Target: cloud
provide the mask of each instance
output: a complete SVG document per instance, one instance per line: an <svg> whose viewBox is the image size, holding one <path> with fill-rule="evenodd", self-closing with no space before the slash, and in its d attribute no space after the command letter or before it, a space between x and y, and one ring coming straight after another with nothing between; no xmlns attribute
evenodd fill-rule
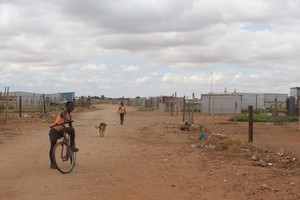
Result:
<svg viewBox="0 0 300 200"><path fill-rule="evenodd" d="M80 70L85 71L102 71L107 69L107 66L104 64L96 65L98 64L87 64L89 65L84 65L80 67Z"/></svg>
<svg viewBox="0 0 300 200"><path fill-rule="evenodd" d="M189 85L200 84L207 81L209 77L207 75L199 74L187 74L183 75L179 74L167 73L162 78L162 82L169 83L182 84Z"/></svg>
<svg viewBox="0 0 300 200"><path fill-rule="evenodd" d="M1 68L0 69L1 72L4 73L14 74L15 73L19 73L23 71L23 69L22 65L18 64L9 64L8 66Z"/></svg>
<svg viewBox="0 0 300 200"><path fill-rule="evenodd" d="M123 72L138 72L140 70L138 66L122 66L121 68Z"/></svg>
<svg viewBox="0 0 300 200"><path fill-rule="evenodd" d="M147 82L152 78L149 76L144 76L140 78L135 79L137 80L134 82L138 84Z"/></svg>
<svg viewBox="0 0 300 200"><path fill-rule="evenodd" d="M269 25L246 25L240 28L246 30L251 31L261 31L270 30L273 28Z"/></svg>

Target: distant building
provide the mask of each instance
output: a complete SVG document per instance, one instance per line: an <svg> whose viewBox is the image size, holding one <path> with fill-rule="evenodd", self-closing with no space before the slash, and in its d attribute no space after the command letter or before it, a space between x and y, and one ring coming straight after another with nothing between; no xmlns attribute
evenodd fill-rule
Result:
<svg viewBox="0 0 300 200"><path fill-rule="evenodd" d="M274 108L276 103L277 109L285 110L286 106L286 101L288 97L288 94L270 93L230 93L216 94L201 94L202 110L201 108L202 113L209 113L222 114L226 114L241 113L242 110L247 110L250 105L253 106L253 110L257 109Z"/></svg>
<svg viewBox="0 0 300 200"><path fill-rule="evenodd" d="M299 114L300 98L300 87L294 87L290 88L290 96L286 101L286 111L287 115L297 115Z"/></svg>
<svg viewBox="0 0 300 200"><path fill-rule="evenodd" d="M43 99L45 96L45 101L47 105L52 103L56 104L60 104L62 101L71 100L69 101L74 101L75 97L75 92L56 93L50 94L44 94L25 92L18 91L14 92L9 92L9 94L10 98L14 99L14 105L16 106L20 105L20 101L23 106L33 106L42 105L44 100Z"/></svg>
<svg viewBox="0 0 300 200"><path fill-rule="evenodd" d="M276 101L278 108L285 109L286 105L286 99L288 98L288 94L272 93L239 93L241 96L242 110L244 110L248 109L248 106L251 105L253 106L253 109L270 108L274 108L275 104Z"/></svg>
<svg viewBox="0 0 300 200"><path fill-rule="evenodd" d="M60 93L61 97L61 99L69 101L74 101L75 97L75 92L67 92L63 93Z"/></svg>
<svg viewBox="0 0 300 200"><path fill-rule="evenodd" d="M241 113L241 95L233 93L234 94L223 93L225 94L202 94L201 97L201 112L203 113L210 114L214 113L215 114L226 114Z"/></svg>
<svg viewBox="0 0 300 200"><path fill-rule="evenodd" d="M295 97L297 99L299 96L300 98L300 87L294 87L290 88L290 97Z"/></svg>
<svg viewBox="0 0 300 200"><path fill-rule="evenodd" d="M21 99L21 104L24 106L29 106L42 105L43 101L43 94L34 93L26 92L17 91L15 92L9 92L9 96L12 98L14 98L14 102L15 106L19 105Z"/></svg>

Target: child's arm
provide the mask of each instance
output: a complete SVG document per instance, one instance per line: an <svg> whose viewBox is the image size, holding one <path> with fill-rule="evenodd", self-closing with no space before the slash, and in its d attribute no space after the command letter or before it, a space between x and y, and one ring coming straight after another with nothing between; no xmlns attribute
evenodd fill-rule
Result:
<svg viewBox="0 0 300 200"><path fill-rule="evenodd" d="M71 126L72 128L72 122L71 117L69 114L70 118L69 120L67 116L67 111L66 110L61 113L61 118L62 116L64 118L64 122L70 122L68 123L70 128Z"/></svg>

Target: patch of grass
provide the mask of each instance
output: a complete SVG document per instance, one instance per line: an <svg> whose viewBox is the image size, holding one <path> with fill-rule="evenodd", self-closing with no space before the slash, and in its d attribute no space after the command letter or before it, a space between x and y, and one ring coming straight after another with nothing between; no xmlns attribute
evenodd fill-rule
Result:
<svg viewBox="0 0 300 200"><path fill-rule="evenodd" d="M155 111L157 109L153 108L141 108L143 107L139 108L139 111Z"/></svg>
<svg viewBox="0 0 300 200"><path fill-rule="evenodd" d="M270 116L272 117L265 115L254 115L253 118L253 122L286 122L295 122L299 121L299 120L298 116ZM247 120L250 118L246 115L240 115L236 116L236 121L243 122L249 121ZM235 121L235 117L233 116L228 120L231 121Z"/></svg>

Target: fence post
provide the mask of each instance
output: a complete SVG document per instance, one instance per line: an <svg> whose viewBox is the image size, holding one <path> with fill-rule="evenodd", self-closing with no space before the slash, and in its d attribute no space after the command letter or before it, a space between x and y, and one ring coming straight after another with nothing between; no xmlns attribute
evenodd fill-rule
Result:
<svg viewBox="0 0 300 200"><path fill-rule="evenodd" d="M169 96L168 101L168 107L169 115L171 115L171 98Z"/></svg>
<svg viewBox="0 0 300 200"><path fill-rule="evenodd" d="M175 115L177 118L178 114L178 110L177 99L177 92L175 92L175 103L174 101L175 109Z"/></svg>
<svg viewBox="0 0 300 200"><path fill-rule="evenodd" d="M5 119L4 124L6 124L7 119L8 107L9 93L9 88L10 87L7 87L7 91L5 87L6 94L6 106L5 115Z"/></svg>
<svg viewBox="0 0 300 200"><path fill-rule="evenodd" d="M183 98L183 123L185 120L185 95Z"/></svg>
<svg viewBox="0 0 300 200"><path fill-rule="evenodd" d="M43 92L43 105L44 111L44 115L46 115L46 105L45 98L45 94Z"/></svg>
<svg viewBox="0 0 300 200"><path fill-rule="evenodd" d="M19 117L21 117L22 111L22 98L20 95L19 100Z"/></svg>
<svg viewBox="0 0 300 200"><path fill-rule="evenodd" d="M171 103L171 116L174 116L174 94L172 94Z"/></svg>
<svg viewBox="0 0 300 200"><path fill-rule="evenodd" d="M249 106L248 108L249 120L248 118L249 124L249 142L253 142L253 106Z"/></svg>
<svg viewBox="0 0 300 200"><path fill-rule="evenodd" d="M189 98L188 101L188 109L189 121L188 119L189 123L191 123L191 105L190 107L191 103Z"/></svg>
<svg viewBox="0 0 300 200"><path fill-rule="evenodd" d="M215 117L215 98L216 97L212 96L212 119L213 117L212 124L212 125L214 129Z"/></svg>
<svg viewBox="0 0 300 200"><path fill-rule="evenodd" d="M192 119L191 120L193 125L194 123L194 100L195 96L193 92L192 96L193 100L192 98Z"/></svg>
<svg viewBox="0 0 300 200"><path fill-rule="evenodd" d="M2 101L2 107L0 104L0 117L1 115L3 104L3 99ZM1 91L0 94L0 98L1 100L2 93Z"/></svg>
<svg viewBox="0 0 300 200"><path fill-rule="evenodd" d="M297 99L298 111L298 119L299 117L298 126L298 130L300 130L300 106L299 102L300 104L299 99Z"/></svg>
<svg viewBox="0 0 300 200"><path fill-rule="evenodd" d="M235 129L234 127L234 132L237 133L237 128L236 130L237 122L237 118L236 120L237 116L236 117L237 113L237 102L235 102L235 107L234 116L235 126L234 124Z"/></svg>
<svg viewBox="0 0 300 200"><path fill-rule="evenodd" d="M277 125L278 124L277 119L277 95L274 101L274 105L275 103L274 108L274 125Z"/></svg>

